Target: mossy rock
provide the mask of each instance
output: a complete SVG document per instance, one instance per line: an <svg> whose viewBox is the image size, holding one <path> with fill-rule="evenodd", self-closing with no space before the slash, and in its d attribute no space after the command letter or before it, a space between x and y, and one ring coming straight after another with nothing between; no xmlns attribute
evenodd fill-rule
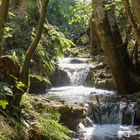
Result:
<svg viewBox="0 0 140 140"><path fill-rule="evenodd" d="M72 130L76 130L79 123L83 121L86 118L87 114L83 106L77 104L73 104L62 102L49 101L46 97L40 96L30 96L31 105L32 104L34 109L39 112L42 112L43 109L51 107L52 108L61 114L60 117L60 122L70 129Z"/></svg>
<svg viewBox="0 0 140 140"><path fill-rule="evenodd" d="M1 57L0 60L0 81L4 82L12 86L15 85L15 78L17 78L17 80L20 76L21 67L17 59L13 56L7 55L5 55Z"/></svg>
<svg viewBox="0 0 140 140"><path fill-rule="evenodd" d="M66 126L70 129L72 130L76 130L79 123L83 121L86 117L87 114L86 113L84 109L83 108L83 107L76 105L64 105L60 107L59 106L59 110L58 108L60 115L61 113L60 121Z"/></svg>
<svg viewBox="0 0 140 140"><path fill-rule="evenodd" d="M36 94L42 94L46 92L46 89L50 87L51 85L50 81L46 78L36 75L30 75L30 80L29 93Z"/></svg>
<svg viewBox="0 0 140 140"><path fill-rule="evenodd" d="M112 79L100 79L102 80L97 79L100 81L95 82L95 87L103 89L109 89L107 90L113 89L111 90L115 89L115 87Z"/></svg>

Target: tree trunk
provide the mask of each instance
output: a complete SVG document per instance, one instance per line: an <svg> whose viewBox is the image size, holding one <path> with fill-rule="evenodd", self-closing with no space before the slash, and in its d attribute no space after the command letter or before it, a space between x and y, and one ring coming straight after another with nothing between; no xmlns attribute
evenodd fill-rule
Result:
<svg viewBox="0 0 140 140"><path fill-rule="evenodd" d="M97 52L94 50L101 48L101 45L98 33L96 27L95 23L94 22L94 13L93 13L91 18L90 29L90 41L91 39L90 45L92 55L93 54Z"/></svg>
<svg viewBox="0 0 140 140"><path fill-rule="evenodd" d="M104 0L93 0L93 4L95 11L95 21L96 25L99 35L102 47L105 54L108 60L110 67L112 71L112 73L116 87L119 93L126 94L133 92L134 91L133 87L134 89L133 83L130 78L129 74L127 70L125 62L121 59L119 54L118 52L118 48L114 39L108 19L107 14L104 9Z"/></svg>
<svg viewBox="0 0 140 140"><path fill-rule="evenodd" d="M11 0L10 5L13 10L17 11L19 19L20 18L21 19L25 19L26 18L26 14L28 7L28 1L26 0Z"/></svg>
<svg viewBox="0 0 140 140"><path fill-rule="evenodd" d="M93 49L94 51L94 48L101 48L101 44L100 41L97 30L96 31L96 26L94 22L94 14L92 14L92 16L90 28L90 32L91 44L91 53Z"/></svg>
<svg viewBox="0 0 140 140"><path fill-rule="evenodd" d="M45 19L47 8L47 7L49 0L42 0L42 5L40 13L40 18L39 20L37 29L35 38L34 39L29 48L25 54L25 58L23 66L21 72L21 79L20 79L23 83L26 86L25 91L26 92L28 88L28 83L29 71L29 67L30 61L32 57L32 56L36 49L38 44L41 37L42 32L44 25ZM19 105L21 100L22 94L18 93L18 96L17 94L14 102L14 105Z"/></svg>
<svg viewBox="0 0 140 140"><path fill-rule="evenodd" d="M140 14L140 12L139 14L137 10L139 9L140 10L138 7L140 6L138 5L136 7L136 2L133 2L134 4L133 3L134 7L134 11L136 11L136 16L138 20L138 25L135 21L133 15L131 11L129 0L125 0L125 7L126 13L130 22L132 27L134 28L135 34L136 39L139 47L140 47L140 16L139 18ZM140 1L138 2L137 0L137 4L139 3ZM136 1L136 0L132 0L135 1ZM136 8L138 9L135 9Z"/></svg>
<svg viewBox="0 0 140 140"><path fill-rule="evenodd" d="M16 9L20 6L21 2L22 1L24 0L10 0L10 7L14 9Z"/></svg>
<svg viewBox="0 0 140 140"><path fill-rule="evenodd" d="M135 14L136 14L136 17L140 28L140 0L132 0L133 5Z"/></svg>
<svg viewBox="0 0 140 140"><path fill-rule="evenodd" d="M112 37L114 41L116 48L117 46L118 55L119 53L121 60L122 58L127 68L129 69L132 64L130 59L129 54L127 50L127 48L123 42L122 38L117 22L115 14L115 7L113 6L111 6L110 10L107 10L107 15L111 30L112 34ZM111 0L110 2L112 2Z"/></svg>
<svg viewBox="0 0 140 140"><path fill-rule="evenodd" d="M3 38L4 30L5 25L8 13L10 0L2 0L2 2L0 6L0 57L2 54L2 42Z"/></svg>

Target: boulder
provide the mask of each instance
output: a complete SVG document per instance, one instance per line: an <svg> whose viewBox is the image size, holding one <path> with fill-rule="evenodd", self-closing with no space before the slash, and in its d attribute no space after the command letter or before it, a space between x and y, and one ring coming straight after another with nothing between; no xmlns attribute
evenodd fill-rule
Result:
<svg viewBox="0 0 140 140"><path fill-rule="evenodd" d="M65 70L61 69L58 67L56 67L56 70L52 73L50 77L52 85L55 86L66 86L71 84L71 80L69 76L68 75L68 74Z"/></svg>
<svg viewBox="0 0 140 140"><path fill-rule="evenodd" d="M86 117L86 113L83 107L82 107L78 105L72 104L74 105L70 104L65 104L63 105L59 105L58 108L60 115L61 113L61 117L60 119L62 123L70 129L72 130L76 130L79 123L83 121Z"/></svg>
<svg viewBox="0 0 140 140"><path fill-rule="evenodd" d="M1 56L0 61L0 81L4 82L10 85L10 86L14 86L16 81L15 79L17 78L17 80L20 76L21 67L17 59L13 56L7 55L3 55L5 56Z"/></svg>
<svg viewBox="0 0 140 140"><path fill-rule="evenodd" d="M115 88L112 78L108 79L101 79L95 82L95 87L98 88L111 90L115 89Z"/></svg>
<svg viewBox="0 0 140 140"><path fill-rule="evenodd" d="M84 107L80 105L76 104L72 104L64 102L59 102L49 101L46 97L38 96L31 96L30 99L32 106L33 104L34 109L40 112L47 107L49 107L53 108L59 112L61 114L60 119L61 123L65 125L67 127L72 130L76 130L79 123L83 121L86 118L87 114Z"/></svg>
<svg viewBox="0 0 140 140"><path fill-rule="evenodd" d="M51 84L50 85L50 81L46 78L36 75L30 75L30 80L29 93L36 94L44 94L45 93L47 88L49 88Z"/></svg>
<svg viewBox="0 0 140 140"><path fill-rule="evenodd" d="M69 62L73 64L74 64L87 63L87 60L78 59L74 58L76 59L73 59Z"/></svg>

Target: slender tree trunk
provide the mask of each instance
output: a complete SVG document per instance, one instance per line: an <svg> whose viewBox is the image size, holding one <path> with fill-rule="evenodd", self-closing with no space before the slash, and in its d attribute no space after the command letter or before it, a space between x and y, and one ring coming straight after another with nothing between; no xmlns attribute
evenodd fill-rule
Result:
<svg viewBox="0 0 140 140"><path fill-rule="evenodd" d="M128 72L125 64L123 60L124 59L121 59L119 54L118 52L118 48L116 45L115 41L113 37L113 33L112 33L110 25L108 19L107 14L104 9L104 0L93 0L93 4L95 11L95 21L96 25L99 35L102 47L104 52L107 57L110 67L112 71L112 73L117 90L118 88L119 93L125 94L133 92L133 85Z"/></svg>
<svg viewBox="0 0 140 140"><path fill-rule="evenodd" d="M115 45L117 48L118 53L123 60L127 68L129 69L132 64L130 59L129 54L127 50L127 48L124 43L122 39L122 38L117 22L115 14L115 7L113 6L112 5L110 10L107 10L107 15L109 22L112 34L112 37L114 41ZM110 2L112 2L111 0Z"/></svg>
<svg viewBox="0 0 140 140"><path fill-rule="evenodd" d="M23 83L26 86L25 91L26 92L28 88L28 83L29 71L29 67L30 61L36 49L38 44L41 37L42 32L44 25L45 19L47 8L47 7L49 0L42 0L42 5L40 13L40 17L37 28L36 35L34 39L29 48L25 54L25 58L23 66L21 72L21 79L20 79ZM15 98L14 105L19 105L21 100L22 94L19 94L19 93L15 95Z"/></svg>
<svg viewBox="0 0 140 140"><path fill-rule="evenodd" d="M90 29L90 38L91 42L90 46L91 50L91 53L94 54L95 49L97 49L101 48L101 45L98 33L96 27L95 23L94 22L94 13L93 13L91 18Z"/></svg>
<svg viewBox="0 0 140 140"><path fill-rule="evenodd" d="M23 65L21 75L22 73L23 82L26 84L28 80L27 81L27 76L29 71L29 67L30 61L34 52L37 47L38 44L41 37L42 32L44 25L46 12L47 10L47 5L49 1L47 0L42 0L42 6L41 10L40 17L38 24L37 31L36 30L36 35L31 45L27 51L25 55L24 65L23 63Z"/></svg>
<svg viewBox="0 0 140 140"><path fill-rule="evenodd" d="M18 15L18 18L23 19L27 18L26 17L26 13L28 8L28 1L26 0L11 0L10 5L13 10L17 11Z"/></svg>
<svg viewBox="0 0 140 140"><path fill-rule="evenodd" d="M134 4L133 3L134 7L134 11L136 11L136 16L138 20L138 25L135 21L133 15L131 11L129 0L125 0L125 7L126 13L130 22L132 27L134 28L135 34L136 39L139 47L140 47L140 2L139 0L138 1L136 0L132 0ZM139 4L139 5L135 5L138 4Z"/></svg>
<svg viewBox="0 0 140 140"><path fill-rule="evenodd" d="M24 0L10 0L10 7L14 9L16 9L20 6L21 2L22 1Z"/></svg>
<svg viewBox="0 0 140 140"><path fill-rule="evenodd" d="M140 28L140 0L132 0L133 5L135 14L136 14L136 17Z"/></svg>
<svg viewBox="0 0 140 140"><path fill-rule="evenodd" d="M2 42L3 38L4 30L5 25L8 13L10 0L2 0L2 2L0 6L0 57L2 54Z"/></svg>

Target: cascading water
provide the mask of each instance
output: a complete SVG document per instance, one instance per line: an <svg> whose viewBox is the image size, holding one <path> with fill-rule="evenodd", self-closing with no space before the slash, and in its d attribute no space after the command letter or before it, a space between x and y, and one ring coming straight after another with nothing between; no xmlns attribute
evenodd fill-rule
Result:
<svg viewBox="0 0 140 140"><path fill-rule="evenodd" d="M133 134L136 130L134 126L135 108L135 103L132 102L123 97L123 98L115 93L114 91L110 91L101 89L97 89L94 87L87 87L83 86L86 81L87 76L90 71L91 67L93 70L94 66L93 66L87 62L87 59L73 58L64 58L63 60L59 59L58 64L59 68L65 70L71 81L71 83L69 86L55 87L47 91L47 94L48 98L55 100L65 100L65 101L74 103L76 102L85 104L85 108L88 110L89 114L88 123L89 121L88 126L84 124L84 122L79 124L79 130L77 138L74 138L74 140L120 140L127 139L132 132Z"/></svg>
<svg viewBox="0 0 140 140"><path fill-rule="evenodd" d="M89 72L91 67L93 66L89 64L87 64L87 59L80 59L74 58L76 59L69 58L65 58L67 59L60 59L58 60L58 64L60 68L65 70L67 73L71 80L71 84L72 86L76 86L83 85ZM78 62L76 64L72 63L74 62ZM73 61L74 60L76 61Z"/></svg>

